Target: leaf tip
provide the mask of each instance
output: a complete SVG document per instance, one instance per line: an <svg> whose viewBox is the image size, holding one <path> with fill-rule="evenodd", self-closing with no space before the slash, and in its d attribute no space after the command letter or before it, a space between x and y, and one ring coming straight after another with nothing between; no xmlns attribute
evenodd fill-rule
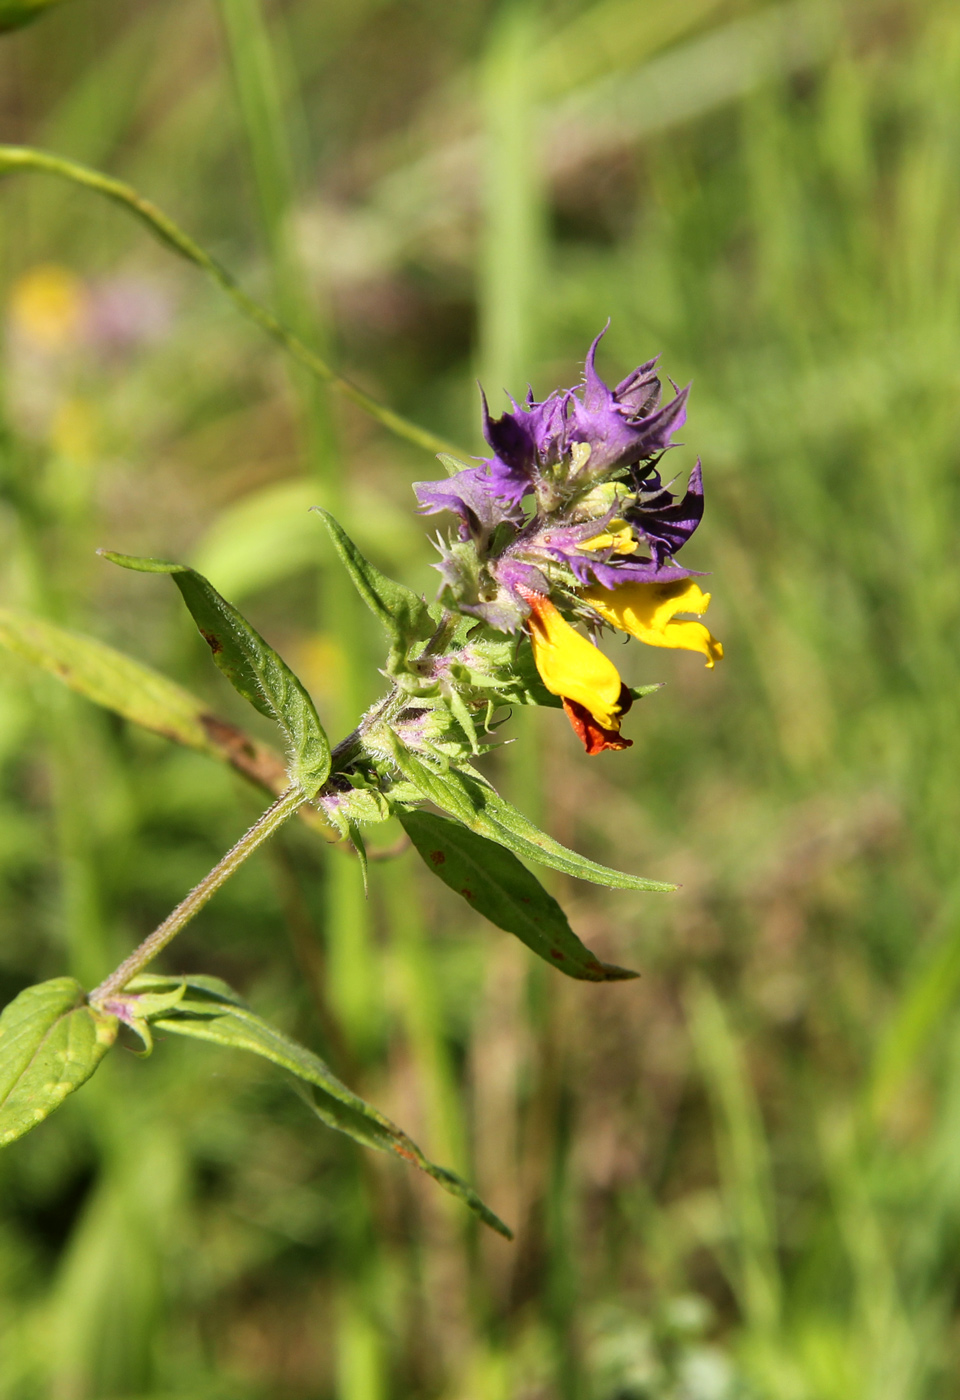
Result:
<svg viewBox="0 0 960 1400"><path fill-rule="evenodd" d="M603 974L602 980L607 982L639 979L641 975L639 972L621 967L617 965L605 963L600 963Z"/></svg>

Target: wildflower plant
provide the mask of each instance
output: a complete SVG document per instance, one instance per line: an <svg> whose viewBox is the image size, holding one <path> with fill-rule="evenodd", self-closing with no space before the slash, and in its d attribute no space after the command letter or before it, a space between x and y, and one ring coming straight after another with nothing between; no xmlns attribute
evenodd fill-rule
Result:
<svg viewBox="0 0 960 1400"><path fill-rule="evenodd" d="M215 867L121 965L90 992L69 976L28 987L0 1014L0 1147L22 1137L90 1077L126 1025L150 1054L156 1030L254 1052L289 1072L321 1121L369 1146L389 1150L422 1168L502 1235L511 1233L461 1178L429 1161L405 1133L338 1079L321 1059L258 1016L216 976L147 973L148 965L252 853L294 815L353 854L367 874L365 831L394 817L429 870L484 916L567 977L596 982L627 979L637 974L600 961L577 937L560 906L529 870L528 862L613 888L665 892L674 886L610 869L562 846L501 796L475 762L502 740L515 706L562 707L587 755L623 750L633 742L622 730L633 704L657 686L630 689L597 643L605 628L623 632L648 645L697 651L711 668L723 650L701 620L711 598L676 557L703 518L700 462L681 491L664 479L664 461L686 416L687 389L665 399L656 361L648 361L611 389L595 370L599 335L586 354L583 383L493 417L483 398L483 431L492 455L473 464L440 451L448 477L414 485L421 514L443 517L438 536L440 588L433 602L380 573L327 511L316 509L340 561L385 633L384 692L344 738L332 746L307 690L287 664L205 577L185 565L100 551L122 568L171 576L221 672L246 701L278 726L283 754L257 743L176 684L130 657L36 617L0 610L0 642L127 719L229 764L276 799ZM304 363L395 431L425 447L436 442L335 375L158 211L118 183L39 153L0 147L0 169L40 168L65 175L129 207L166 242L212 275L242 309Z"/></svg>

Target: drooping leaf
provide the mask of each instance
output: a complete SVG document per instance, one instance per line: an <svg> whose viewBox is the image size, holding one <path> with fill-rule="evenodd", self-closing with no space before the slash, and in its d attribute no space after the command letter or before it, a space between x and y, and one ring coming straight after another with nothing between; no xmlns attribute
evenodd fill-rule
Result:
<svg viewBox="0 0 960 1400"><path fill-rule="evenodd" d="M574 933L561 906L510 851L463 826L460 822L420 810L399 812L399 818L412 843L433 873L494 924L515 935L542 959L572 978L590 981L626 980L638 974L598 960Z"/></svg>
<svg viewBox="0 0 960 1400"><path fill-rule="evenodd" d="M324 521L339 555L361 597L384 627L390 639L391 650L388 669L393 670L399 665L413 640L428 638L434 630L427 603L409 588L390 579L368 561L332 515L320 507L314 507L315 511Z"/></svg>
<svg viewBox="0 0 960 1400"><path fill-rule="evenodd" d="M85 698L154 733L226 763L258 787L278 797L289 784L284 760L276 750L253 739L237 726L211 712L204 701L150 667L93 638L62 628L48 620L0 607L0 644L30 661ZM337 836L316 806L304 805L298 814L307 824L330 840Z"/></svg>
<svg viewBox="0 0 960 1400"><path fill-rule="evenodd" d="M200 631L210 647L216 664L242 696L281 727L291 759L290 774L308 798L314 796L329 775L331 763L330 747L310 696L294 673L237 610L221 596L204 577L188 566L100 551L110 561L134 570L172 575Z"/></svg>
<svg viewBox="0 0 960 1400"><path fill-rule="evenodd" d="M574 877L610 887L653 892L668 892L676 889L674 885L630 875L602 865L566 848L538 828L494 790L476 771L465 766L458 768L451 766L444 771L429 765L393 738L393 756L403 774L425 798L478 834L484 836L519 855Z"/></svg>
<svg viewBox="0 0 960 1400"><path fill-rule="evenodd" d="M464 775L465 784L473 786L482 804L484 817L490 828L485 833L507 845L519 854L578 878L611 887L650 892L671 892L678 888L674 884L626 874L593 861L563 846L545 833L475 774L471 777Z"/></svg>
<svg viewBox="0 0 960 1400"><path fill-rule="evenodd" d="M115 1017L99 1013L86 1004L83 988L72 978L62 977L26 988L0 1013L0 1147L24 1135L53 1112L69 1094L89 1079L116 1038L119 1023Z"/></svg>
<svg viewBox="0 0 960 1400"><path fill-rule="evenodd" d="M56 676L73 690L141 726L201 752L213 754L218 752L203 722L204 703L172 681L147 666L94 639L67 630L43 619L0 607L0 643Z"/></svg>
<svg viewBox="0 0 960 1400"><path fill-rule="evenodd" d="M323 1122L366 1146L393 1153L424 1171L449 1192L465 1203L483 1222L507 1238L513 1238L509 1229L482 1201L474 1190L455 1174L429 1161L414 1142L384 1115L349 1090L320 1058L267 1023L248 1009L216 991L216 979L203 979L203 986L195 976L189 980L193 995L183 997L176 1007L152 1021L153 1029L248 1051L273 1062L312 1088L307 1100ZM161 984L172 987L185 979L159 978L150 981L151 992Z"/></svg>

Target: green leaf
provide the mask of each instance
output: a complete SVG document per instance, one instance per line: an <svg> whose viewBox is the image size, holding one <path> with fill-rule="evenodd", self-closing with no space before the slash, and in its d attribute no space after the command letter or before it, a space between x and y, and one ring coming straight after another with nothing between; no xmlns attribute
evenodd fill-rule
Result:
<svg viewBox="0 0 960 1400"><path fill-rule="evenodd" d="M243 1049L267 1059L313 1088L307 1101L325 1124L372 1148L392 1152L430 1175L446 1190L464 1202L486 1224L507 1238L513 1238L510 1229L485 1205L473 1189L457 1175L429 1161L413 1141L388 1118L349 1090L320 1058L273 1027L234 1000L219 999L213 988L216 979L205 979L201 997L185 997L175 1008L152 1022L154 1029L214 1043L229 1048ZM156 979L173 986L178 979ZM186 979L196 989L198 978Z"/></svg>
<svg viewBox="0 0 960 1400"><path fill-rule="evenodd" d="M574 933L561 906L510 851L463 826L460 822L419 810L398 812L399 819L421 857L434 874L494 924L515 935L542 959L572 978L598 982L630 979L639 974L599 961Z"/></svg>
<svg viewBox="0 0 960 1400"><path fill-rule="evenodd" d="M393 738L393 754L400 770L424 797L479 835L484 836L524 858L533 860L571 876L610 887L653 892L667 892L677 889L675 885L626 874L592 861L563 846L538 828L502 797L474 770L467 767L439 770L427 764Z"/></svg>
<svg viewBox="0 0 960 1400"><path fill-rule="evenodd" d="M626 874L592 861L576 852L570 851L541 830L518 810L476 776L464 780L474 786L483 805L483 814L490 828L484 833L508 846L519 854L575 877L612 887L650 892L671 892L677 888L674 884Z"/></svg>
<svg viewBox="0 0 960 1400"><path fill-rule="evenodd" d="M410 589L388 578L367 560L331 514L320 507L313 507L328 528L335 547L362 598L384 627L390 639L391 649L388 670L392 673L401 665L412 642L429 637L435 629L426 602Z"/></svg>
<svg viewBox="0 0 960 1400"><path fill-rule="evenodd" d="M331 764L330 747L310 696L289 667L232 605L200 574L184 565L99 551L106 558L123 567L139 571L172 575L201 633L211 649L216 664L243 697L281 727L291 759L290 774L309 798L315 795L329 775Z"/></svg>
<svg viewBox="0 0 960 1400"><path fill-rule="evenodd" d="M0 607L0 644L41 668L83 697L154 733L226 763L258 787L278 797L289 784L284 760L276 750L255 740L233 724L212 713L205 702L155 670L93 638L67 630L40 618ZM304 804L298 816L329 840L336 836L318 808Z"/></svg>
<svg viewBox="0 0 960 1400"><path fill-rule="evenodd" d="M203 721L206 708L202 701L156 671L94 639L68 631L45 620L0 607L0 643L50 673L87 698L141 726L201 752L218 753Z"/></svg>
<svg viewBox="0 0 960 1400"><path fill-rule="evenodd" d="M73 978L63 977L26 988L0 1014L0 1146L4 1146L25 1134L52 1113L70 1093L88 1080L115 1041L119 1024L117 1018L99 1013L86 1004L84 990Z"/></svg>

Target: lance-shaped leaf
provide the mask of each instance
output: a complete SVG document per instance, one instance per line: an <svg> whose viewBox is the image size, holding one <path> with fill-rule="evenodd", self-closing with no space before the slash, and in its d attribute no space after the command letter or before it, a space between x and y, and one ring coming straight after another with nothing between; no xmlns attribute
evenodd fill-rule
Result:
<svg viewBox="0 0 960 1400"><path fill-rule="evenodd" d="M253 739L238 727L211 712L205 702L154 669L93 638L63 628L47 620L0 607L0 644L30 661L85 698L154 733L226 763L258 787L278 797L289 785L284 760L276 750ZM316 807L306 804L298 812L305 823L331 840L338 836Z"/></svg>
<svg viewBox="0 0 960 1400"><path fill-rule="evenodd" d="M0 1014L0 1147L17 1139L48 1117L66 1097L90 1077L117 1037L118 1021L112 1016L101 1014L86 1004L84 990L73 978L62 977L26 988Z"/></svg>
<svg viewBox="0 0 960 1400"><path fill-rule="evenodd" d="M310 696L294 673L234 606L228 603L202 575L184 565L100 551L106 558L126 568L143 572L171 574L209 647L217 665L243 697L281 727L290 759L290 777L299 784L307 798L313 797L329 775L331 764L330 747Z"/></svg>
<svg viewBox="0 0 960 1400"><path fill-rule="evenodd" d="M507 1238L513 1238L510 1230L459 1176L429 1161L416 1144L384 1115L347 1088L318 1056L280 1032L238 1002L236 995L212 978L184 978L140 977L124 992L140 987L154 996L164 988L172 990L187 980L189 992L175 1007L151 1021L154 1029L233 1048L246 1050L273 1062L312 1088L307 1101L323 1122L367 1146L392 1153L423 1170L449 1192L465 1203L483 1222ZM126 997L132 1004L136 997Z"/></svg>
<svg viewBox="0 0 960 1400"><path fill-rule="evenodd" d="M602 865L566 848L542 831L521 812L482 780L479 774L470 775L454 773L455 780L461 778L468 791L473 791L482 805L483 819L488 825L485 833L524 856L578 878L611 887L651 892L672 892L678 887L674 884L631 875Z"/></svg>
<svg viewBox="0 0 960 1400"><path fill-rule="evenodd" d="M515 935L542 959L572 978L590 981L626 980L639 974L598 960L574 933L561 906L510 851L463 826L460 822L419 810L398 812L400 820L412 843L432 872L495 925Z"/></svg>
<svg viewBox="0 0 960 1400"><path fill-rule="evenodd" d="M668 892L676 889L675 885L630 875L602 865L566 848L541 830L501 796L474 770L465 765L444 770L430 766L392 736L392 754L403 775L428 800L478 834L484 836L519 855L574 877L610 887L653 892Z"/></svg>
<svg viewBox="0 0 960 1400"><path fill-rule="evenodd" d="M393 672L401 665L412 642L428 638L435 629L426 602L409 588L390 579L368 561L332 515L320 507L314 507L315 512L323 519L339 555L361 597L384 627L390 640L389 671Z"/></svg>

